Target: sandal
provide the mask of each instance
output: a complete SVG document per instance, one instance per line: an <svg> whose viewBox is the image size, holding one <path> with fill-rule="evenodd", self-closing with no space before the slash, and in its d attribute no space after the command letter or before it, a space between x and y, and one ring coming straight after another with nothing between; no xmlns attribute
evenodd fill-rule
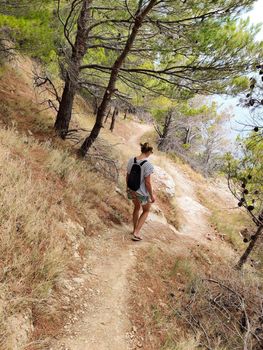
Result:
<svg viewBox="0 0 263 350"><path fill-rule="evenodd" d="M134 241L140 241L143 239L141 237L133 235L133 237L131 239Z"/></svg>

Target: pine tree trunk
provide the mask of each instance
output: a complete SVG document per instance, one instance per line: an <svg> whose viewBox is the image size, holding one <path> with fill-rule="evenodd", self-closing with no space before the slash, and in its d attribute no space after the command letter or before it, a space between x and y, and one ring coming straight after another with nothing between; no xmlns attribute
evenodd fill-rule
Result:
<svg viewBox="0 0 263 350"><path fill-rule="evenodd" d="M191 126L186 129L186 134L184 142L184 144L189 144L190 142L190 138L192 129Z"/></svg>
<svg viewBox="0 0 263 350"><path fill-rule="evenodd" d="M158 150L163 151L164 151L165 142L167 141L167 137L170 131L170 129L172 121L172 113L173 112L169 111L165 118L165 122L164 123L162 135L161 134L160 140L158 144Z"/></svg>
<svg viewBox="0 0 263 350"><path fill-rule="evenodd" d="M74 98L76 91L76 86L72 81L68 74L67 76L62 96L54 127L57 132L58 135L63 139L65 139L68 131L71 118L72 114L72 110L73 106Z"/></svg>
<svg viewBox="0 0 263 350"><path fill-rule="evenodd" d="M90 137L87 137L78 152L81 157L84 157L94 142L97 138L99 134L102 127L103 127L101 122L97 121L99 122L96 122L89 136Z"/></svg>
<svg viewBox="0 0 263 350"><path fill-rule="evenodd" d="M111 108L109 108L109 110L104 121L105 125L109 117L111 112Z"/></svg>
<svg viewBox="0 0 263 350"><path fill-rule="evenodd" d="M112 117L110 128L110 131L113 132L115 124L115 122L117 114L117 108L115 107Z"/></svg>
<svg viewBox="0 0 263 350"><path fill-rule="evenodd" d="M254 247L256 243L256 242L260 236L262 232L263 226L261 225L260 225L257 230L257 231L254 236L251 240L247 248L237 264L236 267L239 270L241 270L242 266L246 263L247 259Z"/></svg>
<svg viewBox="0 0 263 350"><path fill-rule="evenodd" d="M158 141L158 145L157 147L159 151L165 151L165 146L164 148L166 139L163 134L162 136L159 142Z"/></svg>
<svg viewBox="0 0 263 350"><path fill-rule="evenodd" d="M74 45L72 45L72 53L69 64L67 75L61 100L54 127L58 135L63 139L65 139L68 131L72 115L72 111L74 100L75 95L78 87L78 82L80 71L80 66L85 55L87 51L88 30L88 26L90 17L90 7L93 0L83 0L81 10L78 19L77 23L78 23L76 39Z"/></svg>
<svg viewBox="0 0 263 350"><path fill-rule="evenodd" d="M98 136L100 131L103 126L103 120L108 106L110 102L115 89L116 83L118 77L119 71L131 49L135 39L142 24L144 19L151 10L156 4L158 0L151 0L145 8L141 11L142 1L139 3L139 7L137 12L135 15L135 21L130 35L127 40L126 44L123 50L114 63L112 69L110 78L101 103L98 109L98 112L96 118L96 122L89 136L86 138L79 151L79 155L83 157L85 156L94 142Z"/></svg>
<svg viewBox="0 0 263 350"><path fill-rule="evenodd" d="M96 97L94 97L93 104L93 114L96 115L97 114L98 106L98 102Z"/></svg>

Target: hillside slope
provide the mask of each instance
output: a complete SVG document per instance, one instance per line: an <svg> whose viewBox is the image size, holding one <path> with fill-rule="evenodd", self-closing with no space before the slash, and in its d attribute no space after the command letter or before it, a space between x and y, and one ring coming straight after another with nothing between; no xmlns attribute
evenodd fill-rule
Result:
<svg viewBox="0 0 263 350"><path fill-rule="evenodd" d="M147 139L153 127L129 120L118 120L115 131L110 133L105 126L98 144L99 150L119 163L120 180L118 184L112 182L103 170L104 164L99 165L90 158L85 161L78 161L74 155L75 146L68 141L62 142L54 138L52 127L54 115L51 111L40 112L41 95L33 89L31 72L33 62L22 59L3 70L0 80L1 112L1 200L4 205L1 226L1 255L0 262L2 269L1 284L0 319L1 349L7 350L66 349L76 350L109 349L188 349L174 347L189 337L188 330L181 325L180 337L168 320L169 295L183 300L190 283L197 279L198 274L223 276L227 266L233 266L237 257L236 252L211 220L214 207L223 207L220 218L232 217L231 209L234 204L223 183L205 180L185 165L173 161L164 154L155 151L152 161L155 166L154 185L158 199L143 229L143 242L131 242L131 206L125 197L125 173L127 158L138 153L139 141ZM78 98L74 123L88 129L94 120L85 101ZM197 336L189 340L192 350L199 345ZM234 229L241 227L243 222L235 223Z"/></svg>
<svg viewBox="0 0 263 350"><path fill-rule="evenodd" d="M146 340L143 336L136 337L137 326L133 322L131 315L135 310L128 310L135 307L130 304L134 296L132 292L135 284L138 298L136 304L144 293L145 282L139 278L134 278L135 272L144 262L142 252L160 249L176 259L177 255L187 257L191 249L201 245L203 250L213 250L218 243L218 239L208 220L210 211L199 202L196 193L197 184L190 178L188 174L162 154L152 156L152 163L158 167L154 180L156 188L164 187L164 191L169 189L167 182L158 180L158 173L165 173L167 178L171 177L174 181L176 209L180 220L178 231L167 222L166 214L158 206L158 199L143 229L143 241L138 243L131 242L131 227L124 226L117 230L111 230L105 235L94 242L95 246L99 246L99 252L93 253L88 258L90 270L96 276L90 279L87 275L84 279L89 280L89 286L92 279L94 284L85 297L87 308L82 310L80 319L68 324L67 331L68 335L51 347L58 350L66 348L74 350L95 349L132 349L141 348L148 349ZM134 134L129 138L125 137L126 141L125 148L130 150L131 154L138 153L138 146L143 137L143 133L152 130L150 126L129 122L127 132L132 129ZM120 131L116 130L116 138Z"/></svg>

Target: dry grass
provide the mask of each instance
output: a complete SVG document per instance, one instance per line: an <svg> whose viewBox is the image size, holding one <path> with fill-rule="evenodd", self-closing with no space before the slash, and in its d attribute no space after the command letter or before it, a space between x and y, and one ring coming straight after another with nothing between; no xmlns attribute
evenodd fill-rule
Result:
<svg viewBox="0 0 263 350"><path fill-rule="evenodd" d="M144 134L143 137L141 141L142 143L147 142L154 148L154 154L158 153L156 152L162 153L157 150L157 132L156 134L155 130L151 130L153 131L149 131Z"/></svg>
<svg viewBox="0 0 263 350"><path fill-rule="evenodd" d="M160 350L189 350L200 349L200 343L198 339L198 335L197 337L192 337L190 336L188 337L184 340L175 342L172 336L169 338L171 339L167 339L165 343Z"/></svg>
<svg viewBox="0 0 263 350"><path fill-rule="evenodd" d="M211 214L210 218L210 222L213 227L224 240L232 245L232 247L240 251L244 250L246 246L243 242L239 234L240 230L245 227L249 227L251 224L249 219L245 213L241 210L233 207L233 202L228 203L224 200L215 192L212 193L203 186L197 190L197 195L201 203L210 210Z"/></svg>
<svg viewBox="0 0 263 350"><path fill-rule="evenodd" d="M27 310L35 326L33 339L43 339L58 333L66 320L66 313L63 308L62 288L64 279L70 279L78 274L91 246L91 236L101 234L113 226L130 221L130 208L128 202L115 189L116 184L105 178L105 172L111 171L104 162L94 158L89 158L85 161L78 160L75 155L75 149L70 142L63 142L53 138L54 134L53 130L54 114L49 110L39 112L46 105L39 105L43 97L32 89L32 62L14 62L15 67L8 66L1 71L0 82L0 125L4 127L0 132L0 197L1 201L0 214L0 348L4 350L13 350L10 322L11 317ZM81 98L77 97L74 109L72 127L82 127L90 130L94 121L91 111ZM111 147L111 143L119 143L123 141L107 131L103 130L95 151L106 157L110 156L116 160L120 159L120 149ZM73 230L76 225L84 230ZM122 180L121 187L125 188Z"/></svg>
<svg viewBox="0 0 263 350"><path fill-rule="evenodd" d="M8 127L17 127L18 130L22 130L27 133L32 133L39 138L45 139L49 136L52 129L53 117L53 112L50 110L46 110L47 105L40 105L35 93L32 87L32 72L23 73L21 77L20 70L10 67L6 67L3 74L0 78L0 120Z"/></svg>
<svg viewBox="0 0 263 350"><path fill-rule="evenodd" d="M174 252L166 252L154 246L150 247L147 251L142 251L138 257L138 261L136 274L132 279L134 278L137 284L131 283L132 291L132 296L131 301L133 322L138 330L138 338L144 338L143 347L145 350L168 349L176 349L176 345L175 338L178 342L179 338L175 334L176 324L170 313L169 302L174 298L179 299L183 294L185 290L185 286L189 284L195 275L195 268L187 260L185 254L187 254L187 247L184 247L180 244L181 255L175 257ZM181 339L183 340L186 333L181 329Z"/></svg>
<svg viewBox="0 0 263 350"><path fill-rule="evenodd" d="M76 274L80 262L74 256L75 251L69 236L76 234L65 227L66 223L69 219L81 225L84 229L82 233L78 232L75 238L78 242L78 254L84 258L89 244L89 236L100 234L112 225L127 221L130 216L128 203L124 201L120 195L112 189L112 183L102 178L98 181L98 173L92 171L86 162L80 161L65 151L56 149L50 142L39 143L32 137L21 134L14 129L0 130L0 165L1 169L0 182L0 196L1 200L0 213L0 272L0 293L1 297L0 308L0 337L2 350L12 350L12 345L8 348L9 336L8 321L10 316L26 309L33 310L33 321L43 329L42 337L53 328L63 325L58 294L60 281L69 273ZM47 322L49 326L45 328L41 322Z"/></svg>
<svg viewBox="0 0 263 350"><path fill-rule="evenodd" d="M160 208L165 214L168 223L175 227L177 229L179 229L180 223L180 217L175 198L171 198L166 192L162 191L158 191L158 205Z"/></svg>
<svg viewBox="0 0 263 350"><path fill-rule="evenodd" d="M241 299L244 298L244 303L250 322L252 332L256 332L261 337L263 330L260 324L260 293L262 281L250 272L241 274L230 267L221 256L217 255L205 246L187 246L181 241L180 250L176 257L173 252L161 250L157 247L151 247L148 251L144 251L140 254L135 279L137 284L131 283L133 290L133 296L131 300L132 310L132 320L138 330L137 339L144 339L143 348L147 350L183 350L204 349L208 348L217 350L238 349L243 349L246 341L245 330L240 329L243 315ZM260 349L260 343L250 334L247 341L248 349ZM215 279L219 284L210 283L205 279Z"/></svg>
<svg viewBox="0 0 263 350"><path fill-rule="evenodd" d="M72 243L72 239L78 242L77 252L81 259L85 258L90 245L90 236L101 234L112 225L127 222L130 217L130 209L128 203L115 190L115 184L105 179L101 163L99 172L96 160L80 161L74 156L73 151L65 151L65 146L70 150L69 143L46 141L51 137L52 117L50 113L41 113L32 100L32 91L29 80L24 88L22 77L16 76L13 70L2 73L0 96L5 102L0 108L0 116L5 125L15 125L18 129L0 130L0 196L1 200L0 213L0 296L0 346L4 350L11 350L8 320L10 316L27 309L31 310L34 323L36 337L44 338L55 333L54 329L62 327L64 314L61 310L60 285L65 276L75 276L80 269L81 262L75 258L76 248ZM225 264L223 257L213 254L204 247L195 248L178 239L178 254L164 251L156 246L139 253L131 303L134 321L139 333L144 339L144 350L184 350L200 348L201 334L193 335L179 317L181 310L191 298L193 287L201 292L200 281L203 276L223 276L228 268ZM98 143L98 149L120 161L121 189L125 187L125 165L127 158L136 151L125 146L125 138L132 136L133 129L117 121L116 130L113 134L104 129L101 134L102 144ZM232 236L240 223L240 217L227 216L221 210L216 198L209 197L203 192L203 202L209 198L205 205L213 211L212 221L223 235L231 227L227 237L233 244L237 245ZM81 98L77 98L75 106L73 126L80 126L89 129L93 126L93 115ZM178 220L174 204L168 207L164 205L164 212L169 211L170 222L178 227ZM183 169L194 181L203 182L190 168L177 159ZM84 229L75 232L67 225L69 221L79 225ZM160 202L167 205L167 199L160 194ZM29 135L28 130L32 130L38 141ZM113 150L108 147L117 141L118 145ZM20 90L23 92L15 95L11 90ZM214 350L224 350L223 347L214 346ZM160 165L165 167L165 157ZM154 137L150 134L142 139ZM226 222L226 227L219 226Z"/></svg>
<svg viewBox="0 0 263 350"><path fill-rule="evenodd" d="M14 154L5 146L0 148L0 165L1 169L0 186L1 205L0 210L1 224L0 246L1 286L1 301L3 310L0 323L7 324L8 317L18 312L22 308L32 308L34 304L44 304L52 292L53 287L63 271L68 270L69 252L65 250L66 241L59 235L56 228L57 222L63 218L64 214L53 195L56 191L55 186L49 185L39 179L34 178L33 173L24 160ZM7 135L10 143L15 143L16 137L9 131L5 132L1 131L1 139L6 140ZM7 350L8 336L4 328L0 332L2 341L5 340L5 349Z"/></svg>

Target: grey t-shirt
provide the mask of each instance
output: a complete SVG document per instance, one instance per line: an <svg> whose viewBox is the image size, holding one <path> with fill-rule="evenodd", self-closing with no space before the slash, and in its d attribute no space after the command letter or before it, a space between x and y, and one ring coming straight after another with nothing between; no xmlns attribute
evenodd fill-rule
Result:
<svg viewBox="0 0 263 350"><path fill-rule="evenodd" d="M149 193L146 188L145 183L145 178L153 173L154 169L153 165L147 160L141 167L141 183L140 187L136 192L143 196L149 196ZM127 167L127 173L130 174L131 169L134 163L134 157L130 159L129 159ZM147 159L145 158L146 159L137 160L137 163L140 164L145 160Z"/></svg>

